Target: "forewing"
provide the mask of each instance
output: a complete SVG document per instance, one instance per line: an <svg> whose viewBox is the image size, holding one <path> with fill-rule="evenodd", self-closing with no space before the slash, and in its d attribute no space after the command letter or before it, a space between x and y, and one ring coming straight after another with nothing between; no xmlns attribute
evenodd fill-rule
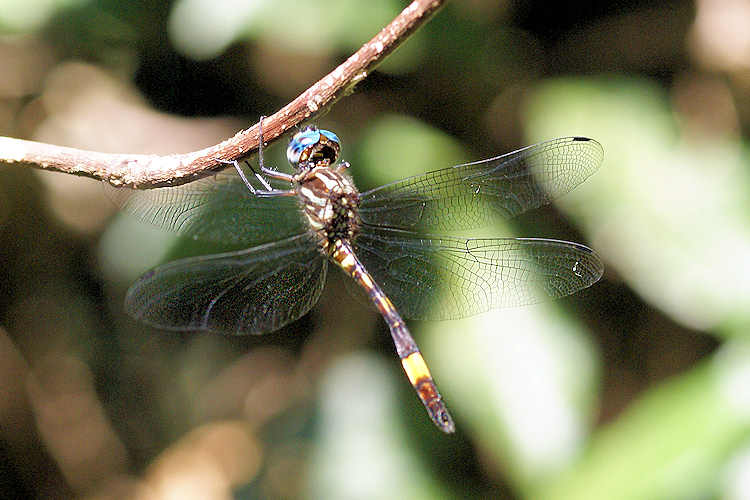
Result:
<svg viewBox="0 0 750 500"><path fill-rule="evenodd" d="M258 334L276 330L305 314L318 300L324 285L327 262L310 235L303 234L291 238L241 251L182 259L158 267L144 274L128 291L125 304L126 311L133 317L158 328L185 331L213 331L239 335L244 334Z"/></svg>
<svg viewBox="0 0 750 500"><path fill-rule="evenodd" d="M372 229L360 235L356 241L355 252L366 268L405 318L438 320L463 318L497 308L525 305L572 294L595 283L603 275L603 264L594 251L583 245L559 240L518 238L466 239L443 237L425 237L412 233L398 230Z"/></svg>
<svg viewBox="0 0 750 500"><path fill-rule="evenodd" d="M143 221L184 236L235 246L251 246L288 237L304 231L303 219L295 196L256 197L252 194L233 170L180 186L137 191L121 202L123 209ZM290 189L290 184L271 180L272 186L279 189Z"/></svg>
<svg viewBox="0 0 750 500"><path fill-rule="evenodd" d="M567 137L544 142L504 155L477 162L460 165L404 179L361 194L360 213L363 222L371 225L408 230L433 231L474 228L486 225L495 217L509 218L546 204L576 187L597 170L603 158L603 148L595 140L579 137Z"/></svg>

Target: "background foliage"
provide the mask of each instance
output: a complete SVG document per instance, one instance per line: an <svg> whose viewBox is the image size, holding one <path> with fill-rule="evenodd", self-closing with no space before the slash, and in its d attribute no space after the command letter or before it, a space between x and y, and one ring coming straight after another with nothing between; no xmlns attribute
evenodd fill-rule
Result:
<svg viewBox="0 0 750 500"><path fill-rule="evenodd" d="M450 4L318 123L338 133L361 190L418 172L491 156L555 136L586 135L602 142L606 159L600 171L571 195L508 226L471 233L477 236L510 233L584 241L601 253L608 267L603 282L573 297L544 305L495 312L462 321L410 323L457 422L458 434L447 437L435 430L403 377L384 324L373 312L349 298L340 273L333 272L319 307L282 331L251 339L156 332L122 315L123 292L142 271L164 260L181 242L118 213L97 182L54 173L0 168L0 489L2 498L394 498L695 499L750 498L750 172L747 149L750 120L750 4L746 1L553 3L476 0ZM0 134L101 151L140 153L184 152L211 145L276 110L342 61L405 6L401 1L180 0L173 2L66 0L0 0ZM269 152L273 165L283 165L283 144Z"/></svg>

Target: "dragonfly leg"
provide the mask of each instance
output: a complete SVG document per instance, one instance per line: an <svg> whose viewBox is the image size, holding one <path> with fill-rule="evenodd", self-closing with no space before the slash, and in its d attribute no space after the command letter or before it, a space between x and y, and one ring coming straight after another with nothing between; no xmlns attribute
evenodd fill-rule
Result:
<svg viewBox="0 0 750 500"><path fill-rule="evenodd" d="M261 170L265 169L264 168L263 151L264 142L263 135L263 121L266 117L262 114L259 119L259 143L258 147L259 157L259 165ZM268 189L270 189L270 185L269 187Z"/></svg>
<svg viewBox="0 0 750 500"><path fill-rule="evenodd" d="M251 171L252 171L254 175L259 181L262 184L266 191L273 191L273 188L263 176L253 168L253 166L248 162L246 162L246 164Z"/></svg>
<svg viewBox="0 0 750 500"><path fill-rule="evenodd" d="M237 170L244 183L253 194L260 191L256 189L250 184L236 160L232 161L217 159L220 163L232 164ZM275 191L265 178L257 172L250 162L244 162L261 184L266 192L271 192ZM258 144L259 162L260 168L264 171L263 150L263 132L262 123L265 116L261 116L259 123L259 146Z"/></svg>
<svg viewBox="0 0 750 500"><path fill-rule="evenodd" d="M261 172L267 176L274 179L281 180L289 182L293 182L293 175L281 172L265 167L264 163L263 154L264 143L263 136L263 120L267 117L261 116L259 120L259 167ZM252 166L248 165L266 190L266 191L270 193L279 191L274 189L268 183Z"/></svg>
<svg viewBox="0 0 750 500"><path fill-rule="evenodd" d="M281 172L264 167L261 167L261 172L267 176L271 178L285 181L289 182L293 182L293 175Z"/></svg>
<svg viewBox="0 0 750 500"><path fill-rule="evenodd" d="M262 197L285 196L292 196L296 194L296 191L292 190L281 190L275 189L259 174L253 170L256 176L262 183L265 189L261 190L254 188L245 175L238 161L232 161L216 158L216 161L225 164L230 164L234 166L243 182L250 192L255 196ZM247 166L252 169L251 165L246 162Z"/></svg>
<svg viewBox="0 0 750 500"><path fill-rule="evenodd" d="M295 191L280 190L274 189L262 175L254 168L250 162L244 162L248 167L264 189L260 190L254 188L245 175L237 160L230 161L217 158L216 161L221 163L233 165L237 171L243 182L252 194L260 197L283 196L290 196L295 194ZM263 121L266 117L261 115L259 123L259 143L258 147L259 159L259 164L261 172L271 178L289 182L293 182L293 175L277 171L265 167L263 157Z"/></svg>
<svg viewBox="0 0 750 500"><path fill-rule="evenodd" d="M263 136L263 121L266 117L261 115L259 122L259 167L261 172L267 176L274 179L281 180L289 182L293 182L293 175L281 172L265 167L263 157L263 149L264 145ZM263 184L267 191L274 191L270 185L253 169L253 171L258 178Z"/></svg>
<svg viewBox="0 0 750 500"><path fill-rule="evenodd" d="M254 188L245 175L237 160L226 160L219 158L215 158L216 161L223 164L228 164L234 166L243 182L253 195L259 191ZM272 189L269 184L266 189L270 190ZM268 182L263 182L265 188Z"/></svg>
<svg viewBox="0 0 750 500"><path fill-rule="evenodd" d="M240 162L236 160L224 160L220 158L214 158L217 162L226 164L227 165L232 165L236 169L238 174L240 174L240 178L250 192L254 194L258 194L259 190L255 189L245 175L240 166ZM249 163L246 163L250 169L261 182L264 188L268 191L273 191L273 187L264 179L257 174L252 168Z"/></svg>
<svg viewBox="0 0 750 500"><path fill-rule="evenodd" d="M268 191L264 190L256 190L253 194L258 197L265 197L286 196L296 196L297 193L296 190L279 190L273 189Z"/></svg>

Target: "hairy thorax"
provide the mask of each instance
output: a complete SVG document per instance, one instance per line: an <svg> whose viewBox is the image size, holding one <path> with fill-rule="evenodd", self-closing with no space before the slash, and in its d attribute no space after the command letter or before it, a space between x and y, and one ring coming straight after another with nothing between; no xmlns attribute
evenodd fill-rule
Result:
<svg viewBox="0 0 750 500"><path fill-rule="evenodd" d="M335 241L340 239L353 240L359 231L360 222L358 213L359 193L350 177L344 172L344 168L338 167L319 166L295 175L295 180L298 185L297 193L302 203L304 213L312 229L318 236L319 244L326 253L330 252Z"/></svg>

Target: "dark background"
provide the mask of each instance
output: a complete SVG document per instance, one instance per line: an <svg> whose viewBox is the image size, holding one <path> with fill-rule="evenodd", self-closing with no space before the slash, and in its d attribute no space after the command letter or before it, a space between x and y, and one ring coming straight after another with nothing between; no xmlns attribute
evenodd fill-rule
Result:
<svg viewBox="0 0 750 500"><path fill-rule="evenodd" d="M433 427L403 376L383 320L347 295L342 275L332 268L321 303L308 315L280 331L252 338L166 333L144 327L122 314L123 293L139 274L179 251L184 242L117 212L104 187L95 181L28 169L0 167L0 493L2 498L584 498L747 498L750 494L750 349L746 341L750 319L750 181L747 144L750 115L750 5L740 2L503 2L476 0L451 3L317 123L338 133L360 190L420 172L492 156L556 136L584 135L601 141L606 155L600 171L568 197L507 225L470 232L477 237L512 233L588 243L602 255L608 269L601 283L564 300L449 322L409 322L456 419L458 434L446 437ZM145 2L61 1L0 3L0 131L2 135L100 151L166 154L208 147L271 114L339 64L397 14L406 3L341 0L293 2ZM270 149L268 162L283 168L284 140Z"/></svg>

